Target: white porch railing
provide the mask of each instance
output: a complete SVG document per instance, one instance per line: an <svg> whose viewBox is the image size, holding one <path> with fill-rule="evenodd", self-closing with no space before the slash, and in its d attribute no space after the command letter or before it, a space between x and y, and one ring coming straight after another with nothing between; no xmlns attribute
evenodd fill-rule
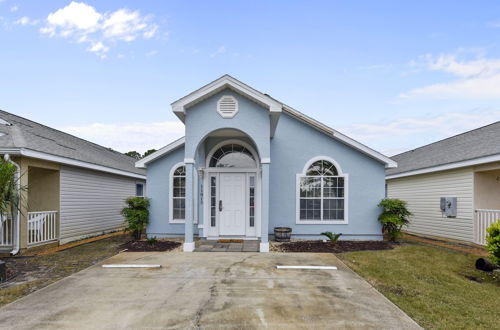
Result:
<svg viewBox="0 0 500 330"><path fill-rule="evenodd" d="M10 215L6 214L0 214L0 248L8 247L12 247L14 242L14 223L13 219Z"/></svg>
<svg viewBox="0 0 500 330"><path fill-rule="evenodd" d="M57 215L58 211L40 211L38 212L28 212L28 246L36 245L52 241L57 240L58 236Z"/></svg>
<svg viewBox="0 0 500 330"><path fill-rule="evenodd" d="M486 237L487 233L486 230L492 223L497 221L500 217L500 210L476 209L475 212L475 235L474 240L476 244L485 245L486 243Z"/></svg>

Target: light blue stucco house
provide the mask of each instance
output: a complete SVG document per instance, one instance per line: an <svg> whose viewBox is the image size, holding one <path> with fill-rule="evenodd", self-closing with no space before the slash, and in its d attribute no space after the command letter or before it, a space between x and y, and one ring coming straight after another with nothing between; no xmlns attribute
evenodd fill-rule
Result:
<svg viewBox="0 0 500 330"><path fill-rule="evenodd" d="M137 162L136 167L147 168L147 196L151 199L150 220L147 230L148 237L185 236L184 251L194 251L193 236L207 239L236 238L260 240L260 252L269 251L268 237L276 226L291 227L295 238L314 238L326 230L343 234L342 239L382 239L381 228L376 218L380 211L377 205L385 194L385 168L397 166L391 159L260 92L228 75L224 76L172 103L172 110L185 125L185 136Z"/></svg>

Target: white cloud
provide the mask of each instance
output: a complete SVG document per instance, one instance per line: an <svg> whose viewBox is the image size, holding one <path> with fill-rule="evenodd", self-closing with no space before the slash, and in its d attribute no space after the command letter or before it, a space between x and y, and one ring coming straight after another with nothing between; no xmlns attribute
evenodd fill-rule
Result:
<svg viewBox="0 0 500 330"><path fill-rule="evenodd" d="M109 51L109 47L105 46L102 42L97 42L93 44L87 49L87 50L96 54L102 57L103 58L105 58L106 55L105 54Z"/></svg>
<svg viewBox="0 0 500 330"><path fill-rule="evenodd" d="M420 96L425 96L437 98L448 98L452 97L461 98L476 98L483 99L491 98L496 99L500 98L500 59L477 58L472 60L459 60L456 55L446 54L435 56L429 54L421 57L416 61L411 62L412 66L431 71L445 72L450 74L456 79L446 82L433 84L413 89L400 95L401 98L406 98Z"/></svg>
<svg viewBox="0 0 500 330"><path fill-rule="evenodd" d="M14 5L16 6L12 6L10 9L10 12L14 12L18 11L19 7L18 5Z"/></svg>
<svg viewBox="0 0 500 330"><path fill-rule="evenodd" d="M30 23L30 21L29 17L25 16L22 17L17 20L13 22L15 23L13 24L26 25Z"/></svg>
<svg viewBox="0 0 500 330"><path fill-rule="evenodd" d="M108 124L102 123L96 123L87 125L59 127L63 131L79 137L113 149L122 152L134 150L142 153L147 150L153 148L158 149L179 138L184 135L184 125L178 121L167 121L163 122L158 122L146 123L140 122L118 123L112 123Z"/></svg>
<svg viewBox="0 0 500 330"><path fill-rule="evenodd" d="M39 20L33 20L26 16L24 16L13 22L16 25L37 25L39 22Z"/></svg>
<svg viewBox="0 0 500 330"><path fill-rule="evenodd" d="M139 11L131 11L125 8L119 9L113 12L99 12L92 6L82 2L73 2L68 5L48 15L45 26L40 29L41 33L53 37L71 38L78 43L89 43L90 45L87 50L101 56L110 49L110 45L119 41L130 42L141 36L146 39L152 38L158 32L158 25L152 22L152 15L142 16Z"/></svg>
<svg viewBox="0 0 500 330"><path fill-rule="evenodd" d="M225 46L220 46L215 52L210 55L210 57L216 57L218 55L226 53L227 50Z"/></svg>
<svg viewBox="0 0 500 330"><path fill-rule="evenodd" d="M338 129L343 132L349 136L385 153L391 155L420 146L479 127L490 124L491 123L500 120L500 110L473 110L465 112L454 112L431 116L411 117L401 118L388 122L360 124L355 124Z"/></svg>

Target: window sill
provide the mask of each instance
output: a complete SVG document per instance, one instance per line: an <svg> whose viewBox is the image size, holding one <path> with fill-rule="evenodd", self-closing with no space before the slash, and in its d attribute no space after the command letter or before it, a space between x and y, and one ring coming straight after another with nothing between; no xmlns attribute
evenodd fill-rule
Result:
<svg viewBox="0 0 500 330"><path fill-rule="evenodd" d="M348 221L346 220L337 220L319 221L312 221L302 220L298 220L297 219L296 224L301 225L320 225L343 224L348 224Z"/></svg>
<svg viewBox="0 0 500 330"><path fill-rule="evenodd" d="M173 220L169 220L169 223L172 224L185 224L185 220L181 220L175 219ZM193 225L194 225L198 224L198 221L193 221Z"/></svg>

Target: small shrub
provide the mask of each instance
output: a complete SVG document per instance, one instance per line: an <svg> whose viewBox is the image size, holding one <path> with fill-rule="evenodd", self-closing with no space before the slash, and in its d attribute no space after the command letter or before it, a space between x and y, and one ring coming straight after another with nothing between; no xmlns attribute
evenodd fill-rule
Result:
<svg viewBox="0 0 500 330"><path fill-rule="evenodd" d="M500 265L500 219L493 223L487 228L486 246L491 256L492 261L498 265Z"/></svg>
<svg viewBox="0 0 500 330"><path fill-rule="evenodd" d="M152 238L147 238L147 240L148 244L152 246L155 245L158 241L156 237L150 237Z"/></svg>
<svg viewBox="0 0 500 330"><path fill-rule="evenodd" d="M331 243L336 243L338 239L339 239L342 234L343 233L338 233L338 234L328 231L326 232L321 233L321 235L325 236L329 239Z"/></svg>
<svg viewBox="0 0 500 330"><path fill-rule="evenodd" d="M406 202L398 199L385 199L380 202L378 206L385 208L378 218L382 225L382 231L388 235L391 241L395 241L401 234L401 229L409 223L409 217L411 213L406 206Z"/></svg>
<svg viewBox="0 0 500 330"><path fill-rule="evenodd" d="M142 197L131 197L125 200L125 202L128 205L122 209L121 213L125 218L126 226L125 230L131 232L133 239L139 240L148 223L149 219L149 199Z"/></svg>

